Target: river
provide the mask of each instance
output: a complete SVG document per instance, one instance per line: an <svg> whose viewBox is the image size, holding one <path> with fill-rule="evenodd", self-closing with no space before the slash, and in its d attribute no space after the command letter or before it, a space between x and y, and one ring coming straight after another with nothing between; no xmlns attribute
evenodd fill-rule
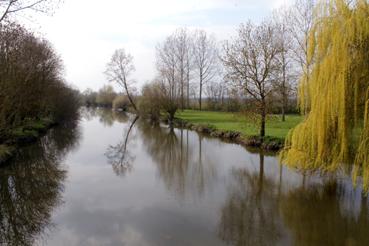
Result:
<svg viewBox="0 0 369 246"><path fill-rule="evenodd" d="M141 120L135 121L133 116L99 109L95 110L85 110L79 123L73 127L53 129L37 143L21 149L16 159L7 166L0 169L0 245L126 245L130 246L173 245L238 245L369 245L369 202L360 187L354 189L348 170L333 174L317 174L299 173L278 164L278 158L247 150L240 146L204 136L192 131L176 129L172 130L165 126L153 126Z"/></svg>

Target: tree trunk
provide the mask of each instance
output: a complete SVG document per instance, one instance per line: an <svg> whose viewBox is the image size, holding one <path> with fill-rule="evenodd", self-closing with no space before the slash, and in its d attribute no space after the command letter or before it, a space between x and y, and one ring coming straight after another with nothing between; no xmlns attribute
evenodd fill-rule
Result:
<svg viewBox="0 0 369 246"><path fill-rule="evenodd" d="M190 106L190 72L188 67L187 69L187 107L189 110Z"/></svg>
<svg viewBox="0 0 369 246"><path fill-rule="evenodd" d="M127 83L124 81L124 87L126 91L127 96L132 106L137 113L138 111L138 110L134 102L133 103L133 99L132 99L128 89Z"/></svg>
<svg viewBox="0 0 369 246"><path fill-rule="evenodd" d="M181 83L181 110L184 111L185 105L184 99L185 101L184 92L184 75L183 62L181 62L181 69L180 73L181 73L180 77Z"/></svg>
<svg viewBox="0 0 369 246"><path fill-rule="evenodd" d="M170 109L172 110L169 110L167 111L169 115L169 119L168 119L170 127L174 126L173 125L175 116L176 110Z"/></svg>
<svg viewBox="0 0 369 246"><path fill-rule="evenodd" d="M286 60L284 52L282 55L283 71L282 91L282 122L285 122L285 113L287 97L287 91L286 84L287 80L286 71Z"/></svg>
<svg viewBox="0 0 369 246"><path fill-rule="evenodd" d="M261 110L261 120L260 133L260 137L263 138L265 137L265 133L266 117L266 106L265 99L262 99Z"/></svg>
<svg viewBox="0 0 369 246"><path fill-rule="evenodd" d="M181 92L181 109L183 112L185 108L184 104L185 106L184 99L184 85L182 81Z"/></svg>
<svg viewBox="0 0 369 246"><path fill-rule="evenodd" d="M132 122L125 137L124 146L123 144L122 153L122 157L120 163L123 163L126 156L127 148L127 147L129 136L133 127L139 118L137 115L134 120Z"/></svg>
<svg viewBox="0 0 369 246"><path fill-rule="evenodd" d="M200 76L200 84L199 99L199 109L201 112L202 108L202 85L203 87L202 83L202 79Z"/></svg>

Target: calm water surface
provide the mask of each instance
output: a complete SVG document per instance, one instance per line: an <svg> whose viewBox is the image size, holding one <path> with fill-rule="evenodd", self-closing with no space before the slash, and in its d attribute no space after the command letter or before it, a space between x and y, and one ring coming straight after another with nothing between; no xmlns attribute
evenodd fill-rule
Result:
<svg viewBox="0 0 369 246"><path fill-rule="evenodd" d="M192 131L176 129L172 131L164 126L153 126L127 115L100 110L86 112L78 126L66 129L54 129L36 144L23 149L15 161L7 167L0 169L0 245L119 245L140 246L163 245L354 245L369 245L369 203L360 188L354 189L349 176L340 174L322 176L297 173L279 165L277 158L249 152L242 147L202 136Z"/></svg>

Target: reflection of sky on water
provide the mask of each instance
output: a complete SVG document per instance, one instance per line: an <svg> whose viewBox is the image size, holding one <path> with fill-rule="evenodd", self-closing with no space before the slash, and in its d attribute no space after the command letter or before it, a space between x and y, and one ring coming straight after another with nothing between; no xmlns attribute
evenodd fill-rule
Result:
<svg viewBox="0 0 369 246"><path fill-rule="evenodd" d="M117 175L113 170L107 158L106 153L109 146L115 146L125 140L127 129L130 125L130 117L104 124L101 117L109 116L106 112L81 121L82 136L78 148L68 154L65 161L68 171L63 198L64 202L53 215L52 220L56 225L43 244L50 245L225 245L287 245L299 244L302 238L308 245L321 243L326 235L340 235L337 240L358 245L369 237L362 228L368 228L369 215L365 211L368 204L361 195L360 190L354 191L349 178L326 177L322 178L305 176L281 167L275 157L264 156L264 163L258 153L252 154L239 146L200 136L194 132L176 129L172 132L165 127L154 127L138 121L133 127L128 140L128 149L134 157L131 170L123 175ZM327 228L324 218L336 222ZM355 228L355 231L345 231L347 227ZM320 207L316 211L314 204ZM303 224L302 219L309 220ZM312 225L319 228L315 231Z"/></svg>

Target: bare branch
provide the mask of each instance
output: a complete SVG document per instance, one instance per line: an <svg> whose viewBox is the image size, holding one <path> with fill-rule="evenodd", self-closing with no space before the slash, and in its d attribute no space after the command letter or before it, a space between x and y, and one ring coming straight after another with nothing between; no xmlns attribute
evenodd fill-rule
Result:
<svg viewBox="0 0 369 246"><path fill-rule="evenodd" d="M110 61L107 65L106 69L105 74L107 78L110 82L114 82L123 87L130 102L135 111L139 111L138 110L132 96L131 92L134 81L129 80L130 75L136 70L133 64L133 57L128 53L126 53L124 49L120 49L115 51Z"/></svg>
<svg viewBox="0 0 369 246"><path fill-rule="evenodd" d="M0 23L6 19L11 15L28 10L32 10L34 11L46 13L51 12L53 6L55 6L61 1L59 0L1 0L0 3Z"/></svg>

